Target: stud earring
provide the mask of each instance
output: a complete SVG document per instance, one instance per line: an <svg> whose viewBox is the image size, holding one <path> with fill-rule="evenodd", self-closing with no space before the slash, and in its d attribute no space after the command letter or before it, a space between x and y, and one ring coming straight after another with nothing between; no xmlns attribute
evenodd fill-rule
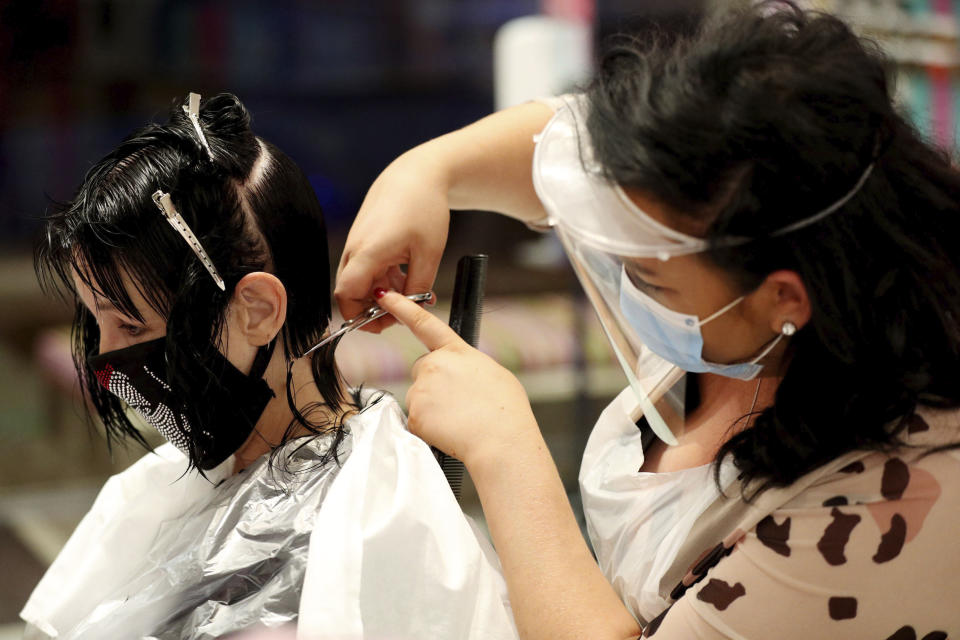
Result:
<svg viewBox="0 0 960 640"><path fill-rule="evenodd" d="M797 329L796 325L789 321L785 321L782 325L781 330L781 334L788 337L793 335L796 333Z"/></svg>

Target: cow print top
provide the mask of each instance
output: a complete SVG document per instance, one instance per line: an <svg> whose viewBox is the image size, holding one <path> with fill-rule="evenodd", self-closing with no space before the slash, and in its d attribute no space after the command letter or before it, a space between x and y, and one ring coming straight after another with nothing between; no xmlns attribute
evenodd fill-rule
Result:
<svg viewBox="0 0 960 640"><path fill-rule="evenodd" d="M925 411L912 417L906 438L911 447L888 453L854 453L806 478L803 489L793 494L776 490L772 496L762 495L757 502L771 504L778 492L788 499L763 515L755 510L751 525L718 531L719 544L704 551L672 593L673 604L645 627L644 636L659 640L741 638L782 640L820 638L887 640L960 640L960 449L935 451L936 446L960 441L960 411Z"/></svg>

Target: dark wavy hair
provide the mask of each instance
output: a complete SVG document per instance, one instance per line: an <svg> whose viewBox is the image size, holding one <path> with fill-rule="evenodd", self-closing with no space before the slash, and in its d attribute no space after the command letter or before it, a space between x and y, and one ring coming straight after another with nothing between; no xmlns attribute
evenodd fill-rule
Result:
<svg viewBox="0 0 960 640"><path fill-rule="evenodd" d="M757 416L753 427L736 434L721 448L716 461L731 455L746 486L784 486L841 454L856 449L887 449L901 445L906 422L918 406L953 407L960 405L960 268L960 175L946 154L928 145L899 112L893 102L890 65L874 43L857 37L844 22L827 14L804 11L780 1L730 11L704 24L696 35L666 46L622 37L613 43L588 94L588 131L607 178L657 198L679 216L709 224L710 260L732 275L744 292L757 288L772 271L787 269L800 274L810 297L812 318L790 341L774 405ZM810 226L778 236L772 232L823 210L849 192L873 163L873 169L859 192L836 212ZM729 235L753 238L750 243L730 249L716 240Z"/></svg>
<svg viewBox="0 0 960 640"><path fill-rule="evenodd" d="M127 273L148 304L166 320L167 378L191 423L203 425L217 408L203 400L211 385L220 384L215 371L208 366L201 380L187 362L208 363L222 342L226 309L238 281L251 271L270 271L285 285L288 312L281 333L288 368L286 396L294 417L282 440L286 442L300 425L313 434L334 434L330 454L335 458L343 435L342 420L350 407L357 408L358 397L343 398L340 376L333 359L335 345L317 352L311 360L312 376L324 402L298 408L288 364L321 339L331 319L330 272L326 231L321 207L305 175L291 159L271 144L253 135L249 113L235 95L221 94L201 102L199 119L212 153L211 160L177 99L165 124L150 124L132 133L87 173L74 198L46 218L45 231L35 250L35 266L42 285L76 302L72 353L85 392L104 425L109 445L128 437L145 446L144 438L126 415L123 402L99 385L86 357L99 351L99 330L93 316L78 299L71 274L75 271L97 292L130 317L143 320L121 278ZM225 281L226 291L221 291L182 238L171 228L150 197L158 188L170 193L178 210L198 238ZM326 406L336 418L317 422L312 419ZM190 461L196 467L200 452L190 450Z"/></svg>

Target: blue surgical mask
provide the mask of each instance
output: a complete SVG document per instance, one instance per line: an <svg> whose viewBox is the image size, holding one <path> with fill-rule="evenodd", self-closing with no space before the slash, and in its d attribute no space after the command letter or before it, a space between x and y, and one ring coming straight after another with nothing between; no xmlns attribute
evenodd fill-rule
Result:
<svg viewBox="0 0 960 640"><path fill-rule="evenodd" d="M681 313L667 308L641 291L630 280L625 270L621 267L620 290L620 307L633 332L639 341L657 355L687 372L700 373L712 373L726 377L747 380L755 378L763 368L758 362L773 349L782 337L778 336L755 358L748 362L732 364L721 364L708 362L702 357L703 339L700 327L729 311L743 300L743 295L703 320L693 315Z"/></svg>

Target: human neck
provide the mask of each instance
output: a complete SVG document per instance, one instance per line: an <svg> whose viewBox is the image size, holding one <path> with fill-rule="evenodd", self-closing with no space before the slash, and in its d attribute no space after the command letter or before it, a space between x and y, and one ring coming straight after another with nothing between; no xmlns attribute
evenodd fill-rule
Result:
<svg viewBox="0 0 960 640"><path fill-rule="evenodd" d="M780 378L766 377L747 381L711 374L699 374L698 378L700 398L699 406L687 417L687 432L705 423L726 423L728 428L733 425L728 437L748 427L752 419L738 420L748 413L760 411L772 405L775 392Z"/></svg>
<svg viewBox="0 0 960 640"><path fill-rule="evenodd" d="M752 424L752 416L741 420L747 413L759 411L772 405L779 379L770 377L749 381L744 381L711 374L696 374L699 385L700 402L697 408L684 418L682 431L675 433L679 444L669 447L657 439L645 450L645 458L640 470L647 472L669 472L702 466L715 458L720 447L731 437Z"/></svg>
<svg viewBox="0 0 960 640"><path fill-rule="evenodd" d="M265 379L275 395L268 403L256 425L254 430L243 445L234 454L234 473L240 471L282 442L283 436L295 419L287 398L287 366L282 349L278 345L264 375ZM292 370L292 387L295 391L295 401L299 409L309 406L319 408L311 410L310 417L313 422L332 422L337 417L327 406L314 381L310 365L312 356L295 360ZM307 434L307 430L302 425L296 424L290 435L294 437Z"/></svg>

